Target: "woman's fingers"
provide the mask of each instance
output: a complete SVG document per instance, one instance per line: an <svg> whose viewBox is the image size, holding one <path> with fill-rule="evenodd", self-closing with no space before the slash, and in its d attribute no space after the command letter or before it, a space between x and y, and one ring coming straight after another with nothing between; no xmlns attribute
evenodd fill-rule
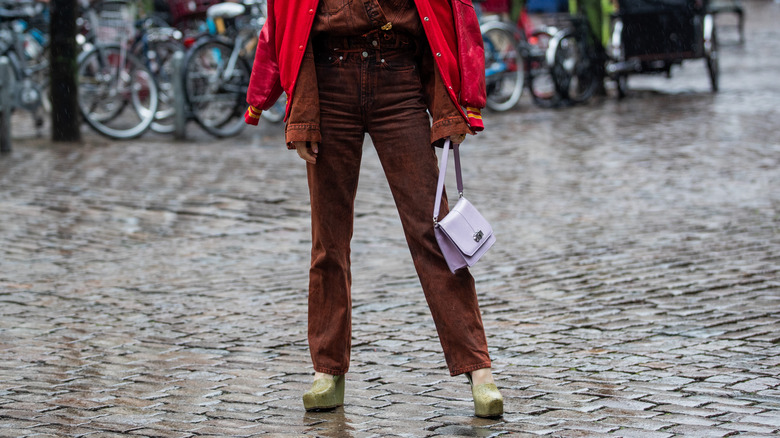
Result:
<svg viewBox="0 0 780 438"><path fill-rule="evenodd" d="M298 154L302 159L311 164L316 164L316 160L318 151L318 143L314 142L306 142L303 141L299 142L293 142L294 145Z"/></svg>

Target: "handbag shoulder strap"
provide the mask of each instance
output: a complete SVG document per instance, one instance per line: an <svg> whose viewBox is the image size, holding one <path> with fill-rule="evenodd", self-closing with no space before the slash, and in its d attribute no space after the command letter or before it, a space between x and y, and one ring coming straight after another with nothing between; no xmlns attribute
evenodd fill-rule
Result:
<svg viewBox="0 0 780 438"><path fill-rule="evenodd" d="M441 205L441 201L444 187L446 171L448 160L448 154L451 143L449 139L447 139L444 144L439 168L439 174L433 216L434 224L437 224ZM461 170L461 166L459 152L459 144L454 144L453 142L452 146L455 165L457 189L458 189L459 198L463 196L463 186Z"/></svg>

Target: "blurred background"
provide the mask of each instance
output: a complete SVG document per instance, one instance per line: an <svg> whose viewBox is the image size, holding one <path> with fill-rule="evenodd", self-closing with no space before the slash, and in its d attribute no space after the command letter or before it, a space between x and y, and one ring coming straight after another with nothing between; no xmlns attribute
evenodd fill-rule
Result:
<svg viewBox="0 0 780 438"><path fill-rule="evenodd" d="M2 24L2 54L7 60L8 92L4 95L3 108L28 112L36 133L55 132L82 123L109 139L133 139L150 132L182 139L190 122L216 138L236 136L244 129L245 90L248 83L258 33L265 20L265 0L45 0L0 1ZM727 43L745 44L744 9L741 0L570 0L485 0L473 2L481 21L484 40L489 109L497 113L517 109L526 98L539 108L562 108L588 103L591 99L611 95L622 98L630 91L629 78L654 75L672 76L673 70L698 58L706 64L702 85L716 92L720 85L719 50L723 37ZM280 123L284 117L285 96L262 116L270 123ZM49 129L46 122L61 115L66 118Z"/></svg>

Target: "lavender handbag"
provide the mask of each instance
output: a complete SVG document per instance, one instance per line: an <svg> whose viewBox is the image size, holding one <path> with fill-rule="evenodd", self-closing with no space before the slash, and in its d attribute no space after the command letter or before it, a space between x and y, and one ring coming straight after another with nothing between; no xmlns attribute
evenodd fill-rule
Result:
<svg viewBox="0 0 780 438"><path fill-rule="evenodd" d="M450 141L448 138L444 145L441 160L433 217L435 235L439 246L447 262L450 271L454 273L458 269L469 266L473 266L480 258L496 241L492 228L488 222L478 211L463 195L463 187L458 144L452 144L459 198L457 203L441 221L437 220L439 213L445 178Z"/></svg>

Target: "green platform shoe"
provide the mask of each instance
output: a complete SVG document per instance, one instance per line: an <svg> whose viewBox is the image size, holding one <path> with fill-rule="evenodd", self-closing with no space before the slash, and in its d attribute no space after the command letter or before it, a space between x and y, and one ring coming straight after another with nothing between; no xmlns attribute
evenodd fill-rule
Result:
<svg viewBox="0 0 780 438"><path fill-rule="evenodd" d="M472 388L473 399L474 403L475 413L476 417L489 418L496 418L503 416L503 398L497 387L494 383L481 384L474 386L470 373L465 373Z"/></svg>
<svg viewBox="0 0 780 438"><path fill-rule="evenodd" d="M331 378L322 378L315 380L310 390L303 394L303 401L306 411L316 411L329 410L343 405L345 388L345 377L342 375Z"/></svg>

